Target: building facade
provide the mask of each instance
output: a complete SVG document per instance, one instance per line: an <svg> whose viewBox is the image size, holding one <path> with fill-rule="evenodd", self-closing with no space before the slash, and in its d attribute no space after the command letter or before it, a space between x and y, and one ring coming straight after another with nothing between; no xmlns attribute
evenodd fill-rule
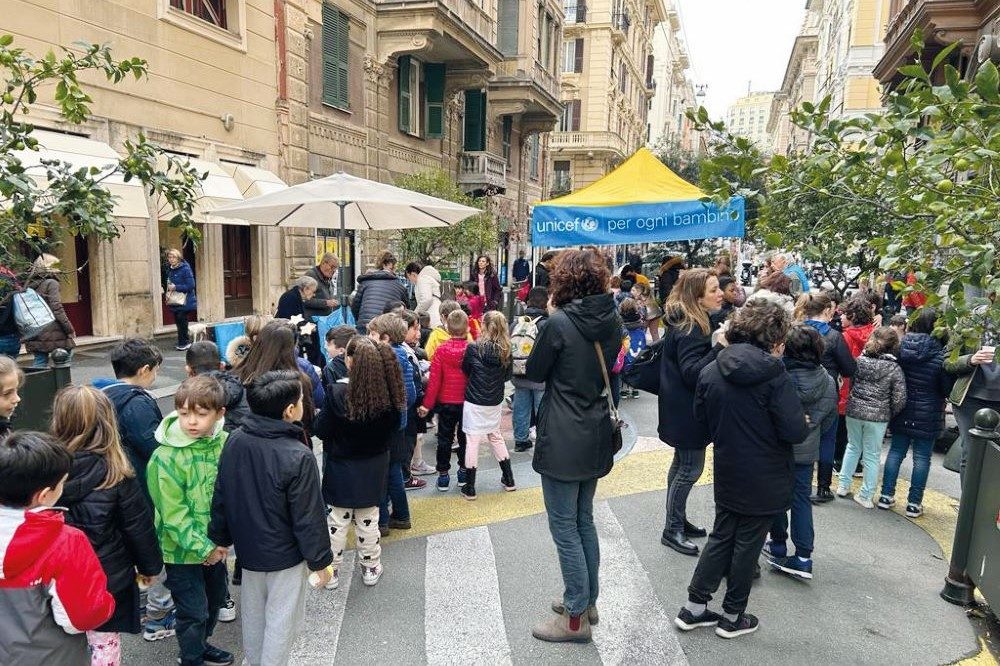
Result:
<svg viewBox="0 0 1000 666"><path fill-rule="evenodd" d="M652 146L663 145L674 145L686 152L698 154L700 143L686 116L686 111L697 106L694 85L686 73L690 65L687 49L680 38L681 29L680 16L673 3L667 5L667 19L654 31L653 48L653 82L654 94L651 102L647 127L648 134L647 143Z"/></svg>
<svg viewBox="0 0 1000 666"><path fill-rule="evenodd" d="M657 25L666 19L666 9L662 0L565 0L564 10L565 20L559 54L561 73L561 98L564 108L557 130L551 136L548 147L552 168L552 181L547 193L551 196L558 196L586 186L602 177L646 142L649 102L653 95L653 35Z"/></svg>
<svg viewBox="0 0 1000 666"><path fill-rule="evenodd" d="M204 209L281 186L278 176L280 150L274 103L277 96L274 0L150 0L140 3L125 0L88 3L54 3L41 0L10 0L2 29L14 36L16 44L37 55L80 41L111 44L115 58L140 57L148 62L149 78L112 85L99 75L82 77L93 99L91 120L81 126L65 123L42 95L31 116L43 151L26 155L28 161L52 156L82 165L107 164L118 158L125 140L136 139L140 131L166 150L191 159L193 165L210 174L203 185L204 197L197 206L196 219L205 223ZM271 311L284 282L280 232L259 227L202 225L203 238L196 250L167 223L174 214L139 188L117 183L115 193L121 197L114 210L122 235L111 244L67 236L57 250L64 275L62 297L79 336L148 335L173 325L172 313L163 306L163 253L170 247L182 248L196 275L200 320L215 321L256 311Z"/></svg>
<svg viewBox="0 0 1000 666"><path fill-rule="evenodd" d="M767 127L767 133L771 138L771 151L776 154L790 154L801 151L808 147L810 142L810 135L808 131L793 124L789 116L790 111L801 106L803 102L814 102L816 96L817 56L821 13L820 8L821 0L809 0L806 7L806 16L799 34L795 39L783 79L781 89L774 95Z"/></svg>
<svg viewBox="0 0 1000 666"><path fill-rule="evenodd" d="M738 99L729 106L726 113L726 122L727 128L731 133L748 138L752 141L761 149L767 151L771 150L772 143L767 132L772 103L776 92L751 92Z"/></svg>

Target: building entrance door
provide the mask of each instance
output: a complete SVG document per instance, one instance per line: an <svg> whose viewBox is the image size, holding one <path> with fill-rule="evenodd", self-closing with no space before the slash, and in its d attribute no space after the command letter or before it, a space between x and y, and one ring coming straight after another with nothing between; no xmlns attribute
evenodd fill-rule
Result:
<svg viewBox="0 0 1000 666"><path fill-rule="evenodd" d="M223 230L223 264L224 296L224 313L226 318L248 315L253 313L251 269L251 232L249 227L244 226L224 225Z"/></svg>
<svg viewBox="0 0 1000 666"><path fill-rule="evenodd" d="M67 239L57 254L60 256L60 268L63 274L60 288L63 306L67 316L72 324L77 336L88 336L93 334L92 311L88 253L88 243L87 238L79 235Z"/></svg>

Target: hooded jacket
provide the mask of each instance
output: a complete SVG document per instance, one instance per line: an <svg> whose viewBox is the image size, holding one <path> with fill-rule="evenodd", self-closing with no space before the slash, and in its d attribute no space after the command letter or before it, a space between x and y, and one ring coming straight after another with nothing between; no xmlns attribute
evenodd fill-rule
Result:
<svg viewBox="0 0 1000 666"><path fill-rule="evenodd" d="M658 412L659 416L658 433L660 439L675 448L690 449L704 449L709 441L709 435L703 423L695 419L693 409L695 390L700 372L715 359L722 347L718 345L713 347L710 335L705 333L696 325L687 333L675 315L669 311L663 318L667 327L664 337L660 374L660 388L658 396Z"/></svg>
<svg viewBox="0 0 1000 666"><path fill-rule="evenodd" d="M251 413L227 441L218 464L218 475L213 479L214 495L211 499L211 520L206 527L210 545L229 546L235 544L243 569L259 572L272 572L289 568L306 561L310 571L321 570L333 561L318 470L313 452L303 446L301 426Z"/></svg>
<svg viewBox="0 0 1000 666"><path fill-rule="evenodd" d="M153 513L143 491L135 478L127 478L111 488L98 488L104 483L108 468L106 460L96 452L75 452L71 470L59 503L67 508L66 522L86 534L97 555L107 578L107 588L113 595L134 585L136 571L142 575L153 576L159 573L163 564L153 520Z"/></svg>
<svg viewBox="0 0 1000 666"><path fill-rule="evenodd" d="M796 464L813 464L818 458L821 435L829 429L837 419L837 395L836 382L821 365L816 365L785 357L784 364L801 403L804 413L809 419L809 435L793 447Z"/></svg>
<svg viewBox="0 0 1000 666"><path fill-rule="evenodd" d="M170 564L201 564L215 547L207 533L213 493L220 457L227 435L223 428L223 419L218 420L213 435L193 440L181 429L176 410L166 417L156 431L156 439L161 444L150 459L147 471L147 483L155 510L155 524L164 562Z"/></svg>
<svg viewBox="0 0 1000 666"><path fill-rule="evenodd" d="M223 387L225 394L225 405L226 411L225 415L224 428L226 432L232 432L237 429L251 412L247 402L244 387L234 375L228 371L214 370L205 374L216 379Z"/></svg>
<svg viewBox="0 0 1000 666"><path fill-rule="evenodd" d="M851 355L856 359L861 356L863 349L875 327L873 323L857 326L850 326L842 331L842 336L847 347ZM838 410L841 415L846 414L847 403L851 387L851 381L845 378L841 383L838 404Z"/></svg>
<svg viewBox="0 0 1000 666"><path fill-rule="evenodd" d="M38 335L24 342L26 350L30 353L41 352L49 353L58 348L70 350L76 346L74 329L64 310L60 294L60 285L56 276L47 271L28 280L26 286L34 289L45 301L49 306L56 320L46 326Z"/></svg>
<svg viewBox="0 0 1000 666"><path fill-rule="evenodd" d="M534 471L560 481L573 482L595 479L607 475L613 466L612 427L604 381L594 343L598 342L609 376L622 344L622 324L611 293L587 296L565 304L551 314L545 327L541 329L526 364L526 380L546 384L537 419L537 438L533 462Z"/></svg>
<svg viewBox="0 0 1000 666"><path fill-rule="evenodd" d="M944 347L938 339L927 333L908 333L902 338L898 360L905 378L907 398L904 409L891 420L891 431L916 438L936 440L944 429L945 421L945 401L951 389L951 377L944 370Z"/></svg>
<svg viewBox="0 0 1000 666"><path fill-rule="evenodd" d="M714 493L717 506L739 514L763 516L779 514L789 509L794 480L794 445L806 439L809 432L802 406L791 379L785 370L781 360L754 346L747 344L734 344L720 351L717 359L701 371L694 402L694 414L714 443Z"/></svg>
<svg viewBox="0 0 1000 666"><path fill-rule="evenodd" d="M496 345L477 342L468 345L463 357L462 370L467 378L465 394L465 402L477 405L496 406L503 402L505 383L512 378L512 359L508 358L506 363L502 362L499 349Z"/></svg>
<svg viewBox="0 0 1000 666"><path fill-rule="evenodd" d="M887 423L896 415L902 411L907 401L907 389L904 373L895 357L890 354L884 354L878 357L862 356L858 358L858 368L853 381L846 409L846 416L865 421Z"/></svg>
<svg viewBox="0 0 1000 666"><path fill-rule="evenodd" d="M429 381L424 398L423 406L432 411L437 404L463 404L465 400L467 378L462 368L465 353L469 343L466 339L450 338L438 346L431 361Z"/></svg>
<svg viewBox="0 0 1000 666"><path fill-rule="evenodd" d="M818 320L806 320L805 323L811 326L820 333L824 341L824 350L821 363L831 377L836 381L840 378L849 378L853 376L857 367L855 358L844 339L843 335L832 327L830 323Z"/></svg>
<svg viewBox="0 0 1000 666"><path fill-rule="evenodd" d="M441 301L441 274L433 265L428 265L421 268L415 287L416 313L428 313L431 326L436 327L441 325L440 307Z"/></svg>
<svg viewBox="0 0 1000 666"><path fill-rule="evenodd" d="M171 310L179 312L189 312L197 309L197 301L195 280L190 265L185 261L181 261L177 267L172 267L168 268L168 281L174 285L175 291L186 294L186 300L184 305L173 306L169 306Z"/></svg>
<svg viewBox="0 0 1000 666"><path fill-rule="evenodd" d="M370 320L383 313L386 305L393 301L408 302L408 296L406 288L399 281L396 275L390 271L380 270L363 275L358 278L357 291L351 304L351 308L359 326L366 326Z"/></svg>
<svg viewBox="0 0 1000 666"><path fill-rule="evenodd" d="M82 632L95 629L109 619L114 610L114 599L107 589L107 581L98 559L86 536L79 530L65 525L62 511L43 507L30 510L0 506L0 662L6 666L35 666L42 664L65 666L88 666L90 662L86 638Z"/></svg>
<svg viewBox="0 0 1000 666"><path fill-rule="evenodd" d="M163 419L162 414L154 398L143 388L117 380L98 379L93 382L93 386L103 391L111 401L115 409L121 442L136 474L136 478L142 488L146 488L146 472L148 463L158 444L155 434Z"/></svg>

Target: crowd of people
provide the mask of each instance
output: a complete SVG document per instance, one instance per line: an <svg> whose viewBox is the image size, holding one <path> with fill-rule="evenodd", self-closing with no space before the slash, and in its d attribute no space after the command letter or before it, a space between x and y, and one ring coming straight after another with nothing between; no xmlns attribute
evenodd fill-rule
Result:
<svg viewBox="0 0 1000 666"><path fill-rule="evenodd" d="M182 666L231 664L233 654L208 642L217 623L237 617L230 586L241 585L242 642L247 664L286 664L302 623L307 588L338 588L351 526L364 586L375 586L385 573L381 540L393 531L413 528L406 491L427 486L423 476L436 477L435 488L474 501L483 484L509 492L518 489L500 421L510 381L515 453L532 451L565 591L531 633L541 641L588 642L598 621L600 547L592 513L597 482L611 471L619 442L614 416L620 398L637 395L627 371L655 346L660 439L675 450L667 477L662 543L680 554L699 557L676 626L684 631L711 626L724 639L754 632L759 621L746 610L760 554L774 570L805 580L813 579L814 507L848 496L865 509L894 507L901 460L912 449L914 462L905 514L919 519L933 444L943 428L948 396L965 431L976 408L998 405L1000 378L989 343L949 361L935 311L923 305L883 326L883 302L871 290L848 297L814 288L790 255L775 254L748 295L723 257L713 268L690 268L668 256L652 281L631 263L613 277L604 255L586 248L545 253L532 272L523 314L508 322L491 258L481 256L453 299L442 297L441 274L430 264L406 264L413 301L388 251L359 282L349 305L358 323L331 328L323 341L303 323L349 304L337 288L337 257L328 254L281 297L275 317L252 316L223 356L212 341L184 342L187 374L165 418L149 392L164 358L147 340L125 339L109 353L114 377L64 389L56 395L50 432L11 432L9 418L19 404L23 373L12 359L0 356L0 550L6 553L0 578L0 636L14 663L120 664L122 633L140 633L150 642L175 636ZM715 521L710 530L688 521L687 499L705 468L707 445L713 444ZM499 464L499 480L479 476L479 447L486 444ZM421 437L435 430L434 464L424 462ZM720 614L707 607L725 577L727 587ZM883 471L879 465L886 430L893 436ZM177 291L187 286L179 273L170 280ZM321 442L320 463L313 453L313 438Z"/></svg>

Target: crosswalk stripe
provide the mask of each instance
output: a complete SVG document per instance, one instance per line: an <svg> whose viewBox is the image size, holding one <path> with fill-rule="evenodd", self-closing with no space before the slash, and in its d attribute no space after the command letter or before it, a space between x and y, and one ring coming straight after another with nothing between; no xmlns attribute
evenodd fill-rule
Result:
<svg viewBox="0 0 1000 666"><path fill-rule="evenodd" d="M335 659L346 607L350 592L355 566L355 550L345 551L342 563L339 569L340 581L338 589L333 591L310 589L307 594L306 616L314 618L323 617L323 622L309 622L310 630L301 632L293 650L289 663L294 666L325 666L333 663Z"/></svg>
<svg viewBox="0 0 1000 666"><path fill-rule="evenodd" d="M495 557L489 531L485 526L428 537L426 549L425 600L425 639L427 663L431 666L458 664L513 664L502 611Z"/></svg>
<svg viewBox="0 0 1000 666"><path fill-rule="evenodd" d="M598 604L601 620L592 635L605 665L629 664L688 664L687 659L678 640L672 623L655 594L647 573L640 560L607 502L595 503L594 516L601 548L600 590Z"/></svg>

